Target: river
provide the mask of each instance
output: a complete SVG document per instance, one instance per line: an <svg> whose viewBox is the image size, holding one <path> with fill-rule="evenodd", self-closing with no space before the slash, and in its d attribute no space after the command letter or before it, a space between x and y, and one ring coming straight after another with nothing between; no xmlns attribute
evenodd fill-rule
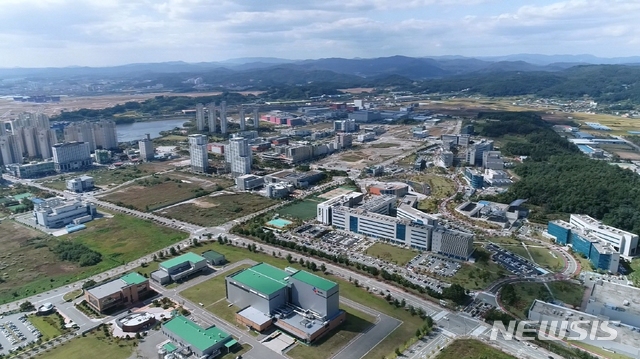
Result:
<svg viewBox="0 0 640 359"><path fill-rule="evenodd" d="M160 137L160 132L174 129L176 127L182 128L183 123L189 121L185 119L172 119L170 120L151 121L143 122L136 122L129 124L120 124L116 126L118 142L126 142L143 139L147 133L150 134L151 138L155 138Z"/></svg>

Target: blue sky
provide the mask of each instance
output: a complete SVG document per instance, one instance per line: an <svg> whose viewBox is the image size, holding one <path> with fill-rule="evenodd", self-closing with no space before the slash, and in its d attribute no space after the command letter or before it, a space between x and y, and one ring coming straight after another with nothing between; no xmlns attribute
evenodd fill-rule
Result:
<svg viewBox="0 0 640 359"><path fill-rule="evenodd" d="M399 55L418 56L462 55L467 56L489 56L522 53L559 54L591 54L603 57L630 56L640 55L640 27L636 25L640 9L640 0L547 0L535 1L509 0L243 0L236 1L220 0L0 0L0 67L101 66L140 62L185 61L189 62L216 61L241 57L276 57L296 59L332 57L373 57Z"/></svg>

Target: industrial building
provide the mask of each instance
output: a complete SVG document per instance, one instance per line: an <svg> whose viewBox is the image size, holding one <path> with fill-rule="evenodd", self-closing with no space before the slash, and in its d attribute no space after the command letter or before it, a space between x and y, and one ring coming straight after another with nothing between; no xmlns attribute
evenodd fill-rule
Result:
<svg viewBox="0 0 640 359"><path fill-rule="evenodd" d="M57 172L62 172L86 169L92 165L91 152L88 142L67 142L65 143L59 143L52 146L54 167Z"/></svg>
<svg viewBox="0 0 640 359"><path fill-rule="evenodd" d="M150 290L148 279L139 274L134 272L108 282L97 285L85 290L85 301L94 309L98 312L102 313L109 310L118 309L129 307L133 304L140 301L152 292Z"/></svg>
<svg viewBox="0 0 640 359"><path fill-rule="evenodd" d="M504 170L504 161L500 151L484 151L482 154L482 166L486 171L486 169L497 170Z"/></svg>
<svg viewBox="0 0 640 359"><path fill-rule="evenodd" d="M209 168L207 147L207 143L208 139L206 135L198 134L188 135L191 166L191 171L199 173L207 173Z"/></svg>
<svg viewBox="0 0 640 359"><path fill-rule="evenodd" d="M159 270L151 273L151 279L163 285L180 281L198 273L207 268L207 259L201 256L191 252L189 252L163 262L159 263Z"/></svg>
<svg viewBox="0 0 640 359"><path fill-rule="evenodd" d="M202 253L202 257L206 259L208 265L216 265L216 266L225 264L227 261L224 255L215 251L212 250L208 250Z"/></svg>
<svg viewBox="0 0 640 359"><path fill-rule="evenodd" d="M283 270L264 263L260 263L254 266L234 273L226 277L226 287L227 301L242 309L236 313L236 318L239 323L260 331L272 325L277 327L307 343L312 342L344 322L347 314L339 308L339 288L338 284L308 272L290 268Z"/></svg>
<svg viewBox="0 0 640 359"><path fill-rule="evenodd" d="M88 191L94 188L94 181L93 177L84 175L79 177L67 180L66 185L67 190L78 193Z"/></svg>
<svg viewBox="0 0 640 359"><path fill-rule="evenodd" d="M503 170L485 169L483 176L483 181L490 186L495 187L507 187L514 183L510 178L509 174Z"/></svg>
<svg viewBox="0 0 640 359"><path fill-rule="evenodd" d="M368 189L369 194L376 195L390 195L399 198L403 197L409 193L409 185L402 183L383 183L371 185Z"/></svg>
<svg viewBox="0 0 640 359"><path fill-rule="evenodd" d="M595 268L614 273L618 273L619 268L620 256L630 256L630 254L625 254L625 250L635 254L636 246L630 249L628 245L637 244L638 236L632 233L623 231L604 225L600 222L586 215L576 215L572 214L570 223L560 220L549 221L545 235L552 238L558 243L562 245L571 245L573 250L585 256Z"/></svg>
<svg viewBox="0 0 640 359"><path fill-rule="evenodd" d="M180 354L179 358L195 356L197 358L213 358L219 355L228 353L232 347L238 343L232 336L220 329L214 326L203 328L198 325L184 316L178 315L163 324L161 329L163 334L171 340L171 345L165 345L160 352L161 355L167 354L171 355Z"/></svg>
<svg viewBox="0 0 640 359"><path fill-rule="evenodd" d="M145 162L153 161L155 154L153 142L150 137L150 134L146 134L146 137L138 142L140 154L140 159Z"/></svg>
<svg viewBox="0 0 640 359"><path fill-rule="evenodd" d="M286 183L298 188L304 188L315 185L317 183L322 180L325 176L324 172L313 170L305 172L298 172L291 170L284 170L269 174L264 176L265 183Z"/></svg>
<svg viewBox="0 0 640 359"><path fill-rule="evenodd" d="M474 235L472 234L437 226L433 230L431 237L431 251L439 254L445 256L463 260L468 260L474 250L473 243Z"/></svg>
<svg viewBox="0 0 640 359"><path fill-rule="evenodd" d="M382 115L379 111L359 110L360 111L355 111L351 113L349 113L348 118L351 120L353 120L358 123L365 123L380 120L382 119Z"/></svg>
<svg viewBox="0 0 640 359"><path fill-rule="evenodd" d="M91 203L83 202L78 199L66 200L63 198L55 197L34 202L34 208L33 213L36 224L49 228L60 228L71 223L78 224L84 223L92 220L97 212L95 206Z"/></svg>
<svg viewBox="0 0 640 359"><path fill-rule="evenodd" d="M232 137L230 140L224 151L226 162L229 163L232 175L235 177L252 173L251 172L252 160L252 152L248 140L243 137Z"/></svg>
<svg viewBox="0 0 640 359"><path fill-rule="evenodd" d="M248 191L256 189L264 186L264 178L260 176L249 174L239 176L235 178L236 185L238 189L244 191Z"/></svg>

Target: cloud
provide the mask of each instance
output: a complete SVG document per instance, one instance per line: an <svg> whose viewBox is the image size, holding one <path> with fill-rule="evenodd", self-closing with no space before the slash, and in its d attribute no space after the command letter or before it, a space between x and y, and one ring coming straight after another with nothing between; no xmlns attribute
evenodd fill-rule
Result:
<svg viewBox="0 0 640 359"><path fill-rule="evenodd" d="M0 66L99 65L177 60L194 61L209 61L251 56L272 56L290 58L357 57L389 56L397 54L420 56L452 54L473 55L488 55L524 52L537 53L594 53L598 55L621 56L630 55L640 36L634 16L640 12L640 2L616 0L570 0L564 1L542 0L522 5L524 1L480 0L296 0L215 0L1 0L0 8Z"/></svg>

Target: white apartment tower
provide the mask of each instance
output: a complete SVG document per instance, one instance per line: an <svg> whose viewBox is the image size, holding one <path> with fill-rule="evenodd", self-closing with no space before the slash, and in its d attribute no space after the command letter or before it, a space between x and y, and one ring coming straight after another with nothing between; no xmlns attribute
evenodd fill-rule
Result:
<svg viewBox="0 0 640 359"><path fill-rule="evenodd" d="M201 102L196 105L196 125L197 131L202 132L204 131L205 123L204 110L204 106Z"/></svg>
<svg viewBox="0 0 640 359"><path fill-rule="evenodd" d="M207 145L208 139L206 135L198 134L194 134L188 136L190 156L191 162L191 168L193 172L206 173L208 172L208 158Z"/></svg>
<svg viewBox="0 0 640 359"><path fill-rule="evenodd" d="M155 155L153 143L150 137L150 134L146 134L146 138L143 139L138 142L139 146L140 153L140 157L143 161L148 162L153 160Z"/></svg>
<svg viewBox="0 0 640 359"><path fill-rule="evenodd" d="M241 106L239 108L239 119L240 129L241 131L245 131L246 130L246 126L245 121L246 121L245 117L244 108L245 107Z"/></svg>
<svg viewBox="0 0 640 359"><path fill-rule="evenodd" d="M208 115L208 125L209 133L215 133L216 131L216 107L214 102L212 102L207 105Z"/></svg>
<svg viewBox="0 0 640 359"><path fill-rule="evenodd" d="M220 130L222 135L227 134L227 122L226 105L226 101L222 101L220 105Z"/></svg>
<svg viewBox="0 0 640 359"><path fill-rule="evenodd" d="M2 159L2 163L5 165L16 163L22 163L23 159L22 154L18 141L18 136L10 134L6 134L1 136L0 137L0 158Z"/></svg>
<svg viewBox="0 0 640 359"><path fill-rule="evenodd" d="M53 156L52 151L52 146L57 143L57 138L55 130L51 129L37 128L37 144L40 155L43 159L51 158Z"/></svg>
<svg viewBox="0 0 640 359"><path fill-rule="evenodd" d="M229 144L225 150L226 161L230 164L232 175L235 177L251 173L252 157L251 149L247 139L243 137L234 137L230 139Z"/></svg>

